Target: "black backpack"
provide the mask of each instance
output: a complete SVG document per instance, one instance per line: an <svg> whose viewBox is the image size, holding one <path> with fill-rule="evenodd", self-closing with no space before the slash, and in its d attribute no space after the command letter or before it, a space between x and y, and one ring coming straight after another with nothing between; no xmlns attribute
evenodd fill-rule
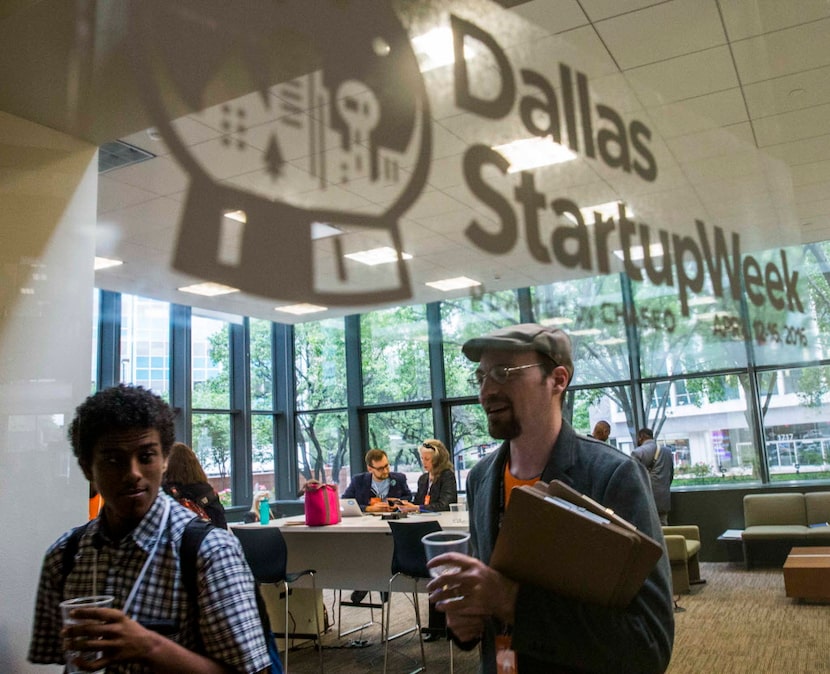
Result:
<svg viewBox="0 0 830 674"><path fill-rule="evenodd" d="M196 580L196 563L198 551L204 538L214 526L211 522L203 520L197 517L188 522L184 530L180 546L181 571L183 584L194 615L198 616L198 606ZM258 586L254 582L255 597L258 611L271 663L270 670L271 674L283 674L283 669L265 603ZM73 529L67 540L62 555L62 578L64 583L73 568L80 541L89 524L89 522ZM145 626L163 633L165 632L158 626ZM201 647L201 637L198 635Z"/></svg>

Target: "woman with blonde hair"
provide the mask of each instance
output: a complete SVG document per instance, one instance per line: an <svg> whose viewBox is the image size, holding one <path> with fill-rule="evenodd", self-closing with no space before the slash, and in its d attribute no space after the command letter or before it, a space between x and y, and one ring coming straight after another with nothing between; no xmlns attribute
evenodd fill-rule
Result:
<svg viewBox="0 0 830 674"><path fill-rule="evenodd" d="M426 439L419 448L420 457L425 472L419 477L417 491L412 503L419 506L422 510L437 511L449 511L451 503L457 502L457 489L456 480L449 452L444 444L438 439Z"/></svg>
<svg viewBox="0 0 830 674"><path fill-rule="evenodd" d="M215 490L209 481L194 451L186 444L175 441L167 458L167 465L164 477L164 490L183 505L191 509L204 519L209 519L215 526L227 529L227 522L224 509Z"/></svg>

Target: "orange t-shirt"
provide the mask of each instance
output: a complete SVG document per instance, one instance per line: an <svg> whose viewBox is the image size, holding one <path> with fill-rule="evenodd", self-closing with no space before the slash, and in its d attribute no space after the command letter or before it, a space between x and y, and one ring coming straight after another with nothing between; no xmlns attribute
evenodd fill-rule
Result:
<svg viewBox="0 0 830 674"><path fill-rule="evenodd" d="M533 486L539 479L539 477L535 477L527 480L520 480L514 477L510 472L509 462L506 462L504 472L504 498L505 508L508 506L512 489L518 486Z"/></svg>

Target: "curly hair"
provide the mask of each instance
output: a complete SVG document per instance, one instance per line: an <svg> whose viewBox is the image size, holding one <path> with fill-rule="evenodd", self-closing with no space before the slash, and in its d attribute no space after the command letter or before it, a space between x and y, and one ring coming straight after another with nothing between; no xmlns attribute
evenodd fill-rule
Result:
<svg viewBox="0 0 830 674"><path fill-rule="evenodd" d="M452 463L449 452L445 445L439 439L427 439L422 443L422 447L433 450L432 473L437 476L445 470L452 470Z"/></svg>
<svg viewBox="0 0 830 674"><path fill-rule="evenodd" d="M175 440L174 420L175 414L172 408L159 396L140 386L119 384L90 395L76 410L75 417L69 427L67 435L79 464L85 469L92 466L93 449L98 440L105 434L135 429L155 429L159 432L163 456L167 457Z"/></svg>

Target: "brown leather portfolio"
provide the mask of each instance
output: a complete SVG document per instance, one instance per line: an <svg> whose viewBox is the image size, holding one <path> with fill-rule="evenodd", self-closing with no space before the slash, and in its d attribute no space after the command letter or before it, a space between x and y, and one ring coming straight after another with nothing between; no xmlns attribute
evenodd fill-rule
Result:
<svg viewBox="0 0 830 674"><path fill-rule="evenodd" d="M625 607L632 600L663 553L662 545L639 531L632 525L591 499L580 494L557 480L548 484L541 482L532 487L522 486L513 490L489 565L511 579L540 586L563 595L606 606Z"/></svg>

